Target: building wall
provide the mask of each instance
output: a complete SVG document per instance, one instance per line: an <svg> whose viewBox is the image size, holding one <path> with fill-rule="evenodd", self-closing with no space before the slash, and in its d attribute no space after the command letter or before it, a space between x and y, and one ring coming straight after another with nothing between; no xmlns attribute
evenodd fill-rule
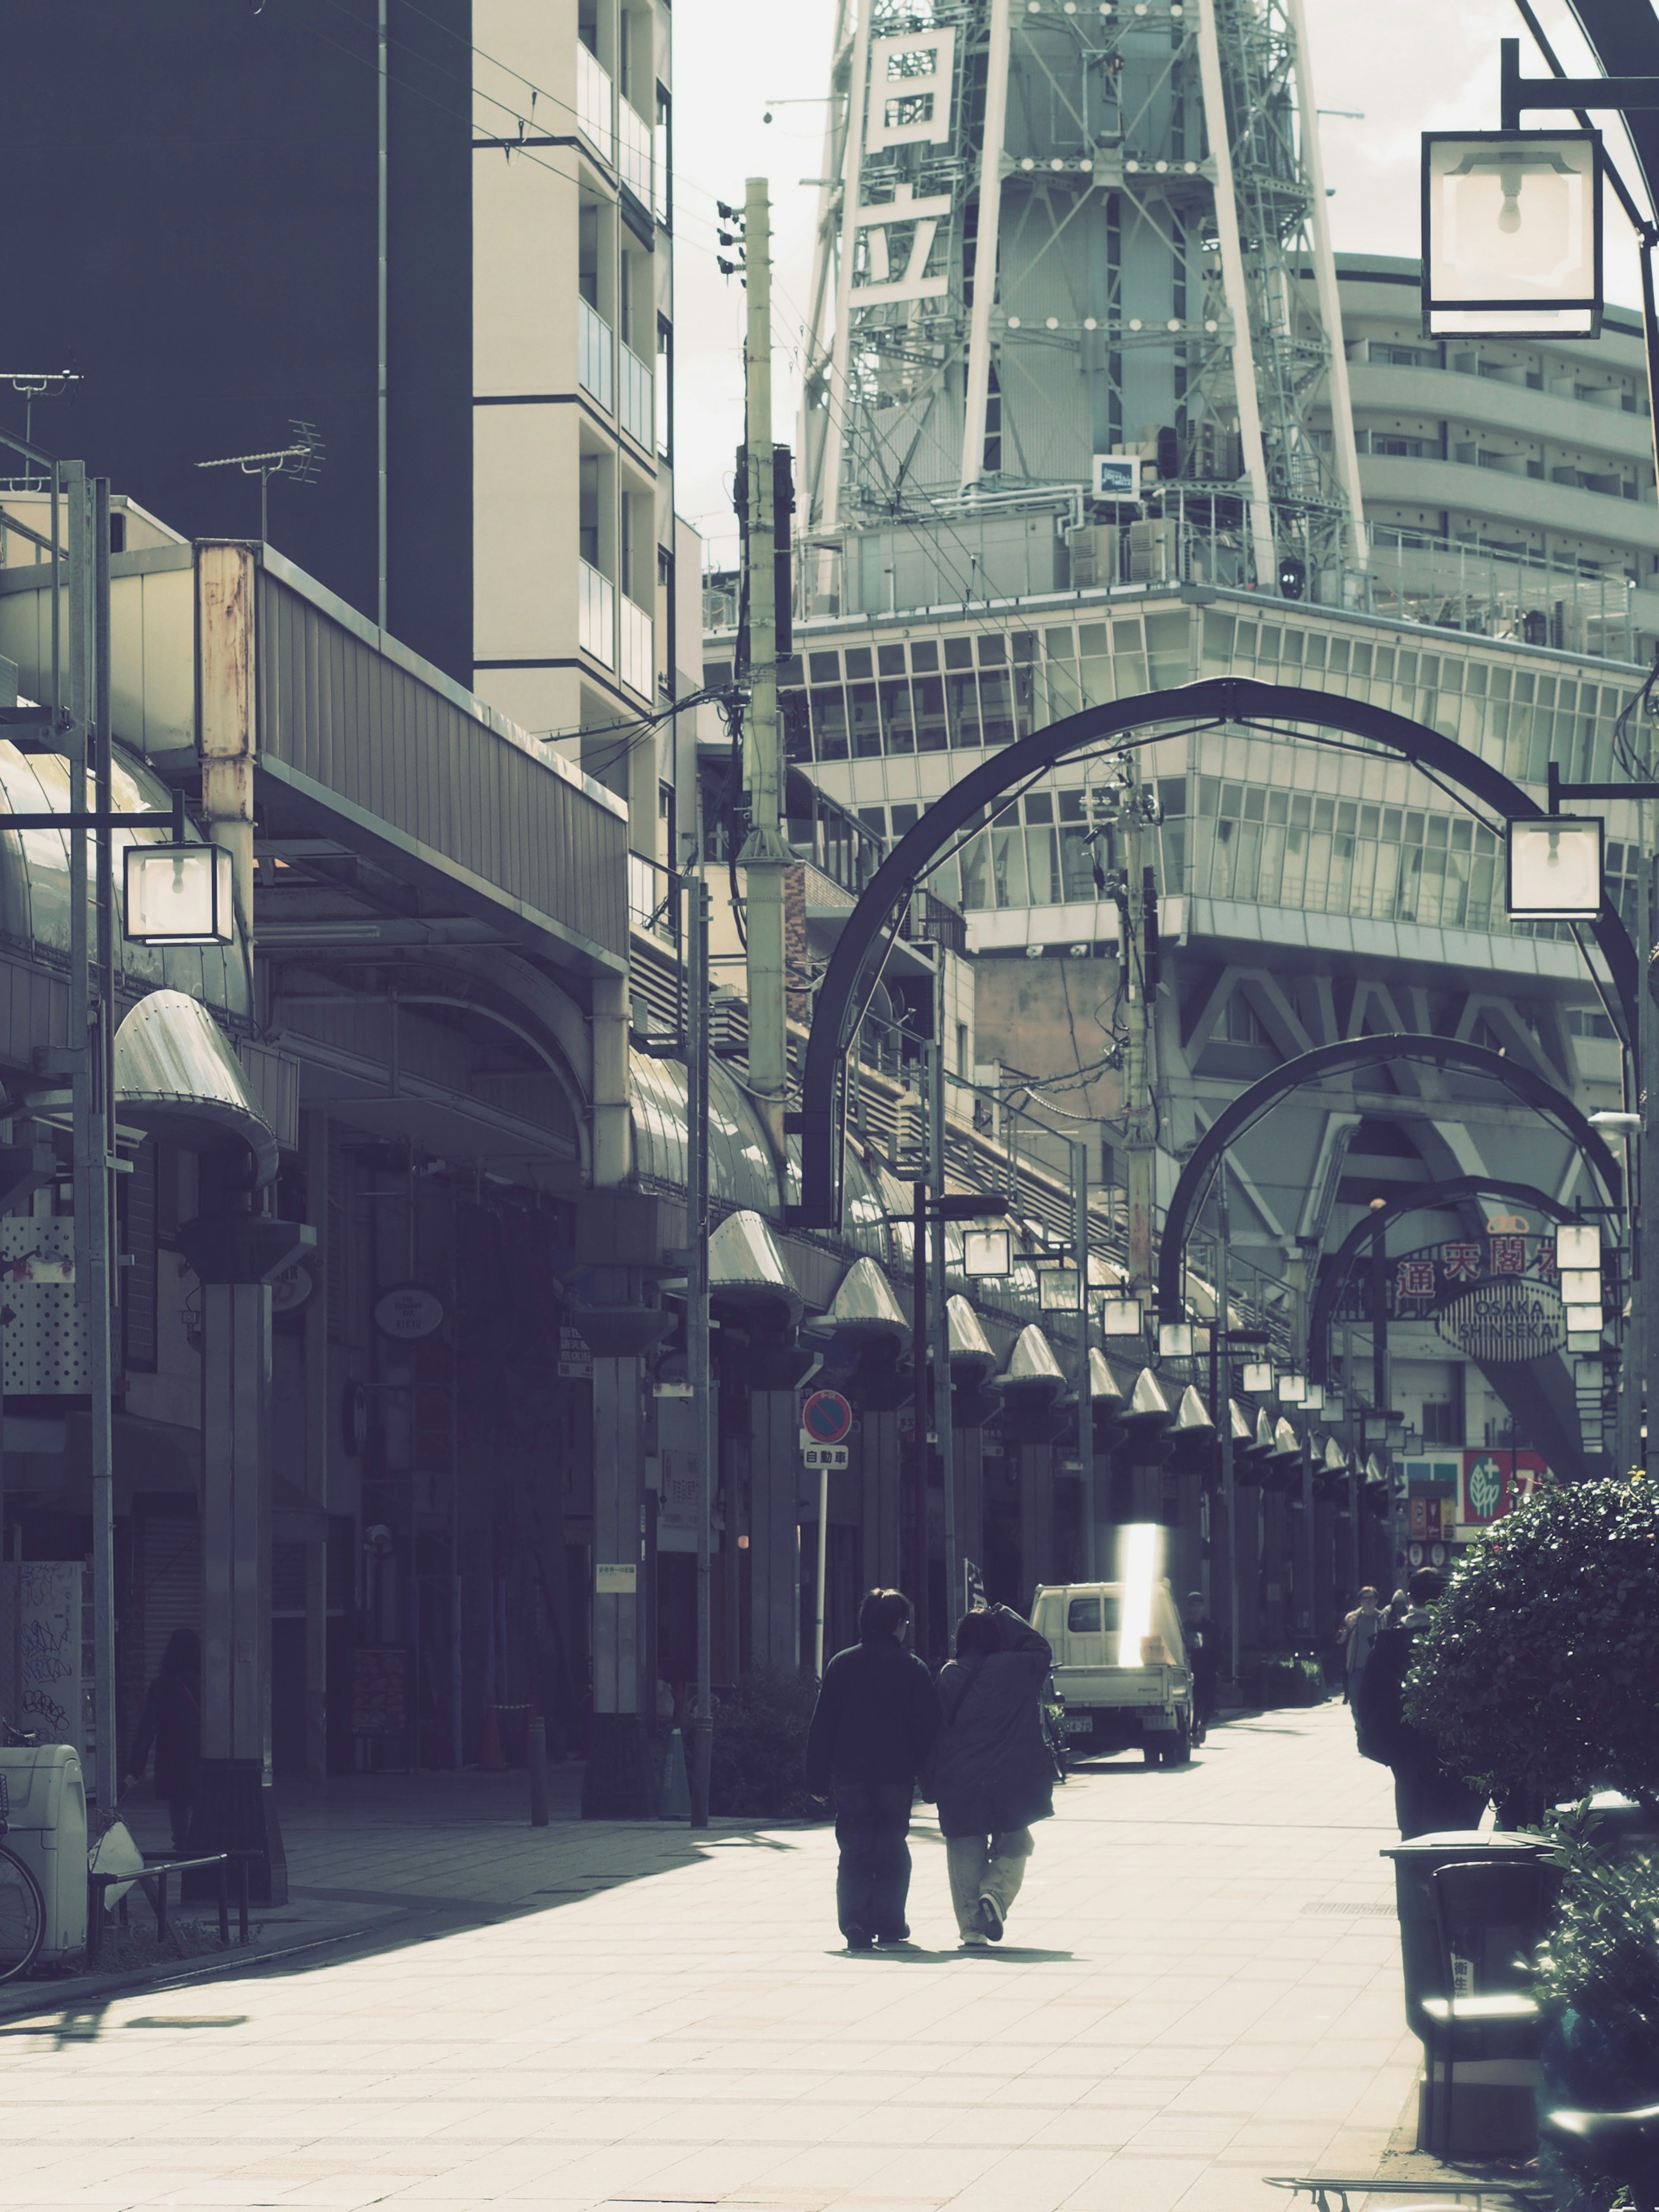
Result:
<svg viewBox="0 0 1659 2212"><path fill-rule="evenodd" d="M259 12L185 0L141 14L107 0L70 9L10 9L0 27L0 78L12 92L7 133L9 345L20 367L74 369L83 380L34 407L34 441L56 454L77 456L187 536L258 534L258 485L236 471L201 471L199 461L283 447L292 417L314 422L328 456L313 484L271 483L270 541L372 620L376 615L376 62L374 0L300 0ZM388 620L392 633L463 682L471 669L470 194L465 52L471 10L457 0L389 0ZM21 429L22 403L7 398L9 422Z"/></svg>

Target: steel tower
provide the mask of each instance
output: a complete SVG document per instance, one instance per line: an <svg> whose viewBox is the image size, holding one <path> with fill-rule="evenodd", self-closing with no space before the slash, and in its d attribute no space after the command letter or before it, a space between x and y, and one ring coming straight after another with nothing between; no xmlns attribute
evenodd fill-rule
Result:
<svg viewBox="0 0 1659 2212"><path fill-rule="evenodd" d="M1358 471L1299 0L841 0L825 146L802 434L812 527L827 550L814 574L818 611L873 606L872 567L901 605L902 557L889 550L856 581L860 537L951 517L1069 506L1072 525L1180 519L1182 564L1214 580L1341 604L1363 557ZM1095 500L1094 456L1138 457L1140 497ZM1127 529L1099 556L1130 578ZM988 574L964 578L962 597L998 596ZM1315 430L1316 400L1332 428Z"/></svg>

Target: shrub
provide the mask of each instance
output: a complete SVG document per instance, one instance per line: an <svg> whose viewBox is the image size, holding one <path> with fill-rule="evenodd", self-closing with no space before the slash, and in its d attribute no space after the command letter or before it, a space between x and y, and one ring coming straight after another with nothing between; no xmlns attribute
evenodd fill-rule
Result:
<svg viewBox="0 0 1659 2212"><path fill-rule="evenodd" d="M1644 1480L1606 1480L1541 1492L1490 1529L1465 1558L1430 1624L1419 1633L1407 1688L1407 1716L1436 1739L1449 1765L1496 1797L1522 1791L1553 1802L1608 1787L1652 1805L1659 1789L1659 1501Z"/></svg>
<svg viewBox="0 0 1659 2212"><path fill-rule="evenodd" d="M746 1678L716 1706L710 1768L710 1812L728 1817L769 1819L809 1817L818 1811L805 1790L805 1741L817 1691L816 1679L810 1674L758 1672Z"/></svg>

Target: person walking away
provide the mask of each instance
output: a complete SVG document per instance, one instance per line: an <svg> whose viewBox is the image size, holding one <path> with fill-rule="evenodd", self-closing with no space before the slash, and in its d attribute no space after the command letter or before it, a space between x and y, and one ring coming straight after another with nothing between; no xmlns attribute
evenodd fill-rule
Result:
<svg viewBox="0 0 1659 2212"><path fill-rule="evenodd" d="M1383 1625L1376 1633L1360 1683L1355 1709L1358 1747L1363 1756L1389 1765L1395 1776L1396 1814L1402 1840L1421 1834L1476 1829L1485 1808L1485 1796L1443 1764L1434 1741L1407 1720L1403 1711L1405 1679L1411 1666L1415 1638L1432 1618L1432 1607L1444 1594L1444 1578L1433 1568L1422 1568L1412 1575L1407 1584L1408 1608L1399 1625Z"/></svg>
<svg viewBox="0 0 1659 2212"><path fill-rule="evenodd" d="M939 1723L939 1697L925 1662L904 1647L911 1614L909 1600L895 1589L868 1593L860 1607L858 1644L835 1655L826 1667L808 1730L805 1760L808 1790L821 1801L832 1798L840 1857L836 1888L837 1919L849 1952L905 1941L909 1933L905 1917L912 1863L906 1840L915 1785L928 1762Z"/></svg>
<svg viewBox="0 0 1659 2212"><path fill-rule="evenodd" d="M1359 1591L1358 1607L1345 1616L1340 1633L1345 1661L1345 1698L1351 1709L1356 1707L1360 1681L1376 1637L1384 1621L1375 1587L1364 1585Z"/></svg>
<svg viewBox="0 0 1659 2212"><path fill-rule="evenodd" d="M174 1631L165 1649L159 1670L146 1695L127 1760L126 1789L135 1788L154 1750L155 1796L168 1802L174 1852L183 1851L198 1789L201 1759L201 1661L199 1640L194 1631L182 1627Z"/></svg>
<svg viewBox="0 0 1659 2212"><path fill-rule="evenodd" d="M1220 1649L1218 1632L1207 1612L1201 1591L1188 1592L1183 1611L1183 1630L1188 1662L1193 1675L1193 1743L1202 1743L1216 1709Z"/></svg>
<svg viewBox="0 0 1659 2212"><path fill-rule="evenodd" d="M948 1877L963 1947L1000 1942L1033 1847L1031 1825L1052 1815L1054 1771L1042 1730L1039 1701L1053 1660L1049 1644L1023 1617L1005 1606L966 1613L957 1626L954 1658L941 1671L939 1689L943 1717L934 1754L933 1780L941 1831L946 1838Z"/></svg>

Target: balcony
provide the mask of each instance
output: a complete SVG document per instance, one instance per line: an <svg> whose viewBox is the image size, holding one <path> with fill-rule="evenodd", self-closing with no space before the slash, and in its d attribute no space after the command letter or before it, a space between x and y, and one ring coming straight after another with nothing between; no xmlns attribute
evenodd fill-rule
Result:
<svg viewBox="0 0 1659 2212"><path fill-rule="evenodd" d="M651 367L624 343L618 349L620 374L619 413L622 428L648 452L651 447L654 424L653 380Z"/></svg>
<svg viewBox="0 0 1659 2212"><path fill-rule="evenodd" d="M615 668L615 591L612 582L583 560L579 560L579 641L580 647L608 669Z"/></svg>
<svg viewBox="0 0 1659 2212"><path fill-rule="evenodd" d="M647 210L651 208L653 169L651 127L625 97L617 102L618 170L622 179Z"/></svg>
<svg viewBox="0 0 1659 2212"><path fill-rule="evenodd" d="M585 299L579 300L579 384L609 412L613 409L613 335L611 328Z"/></svg>
<svg viewBox="0 0 1659 2212"><path fill-rule="evenodd" d="M621 674L623 683L648 699L654 696L653 666L653 628L652 617L623 592L621 600Z"/></svg>
<svg viewBox="0 0 1659 2212"><path fill-rule="evenodd" d="M577 41L577 118L579 126L608 164L615 164L612 79L586 45Z"/></svg>

